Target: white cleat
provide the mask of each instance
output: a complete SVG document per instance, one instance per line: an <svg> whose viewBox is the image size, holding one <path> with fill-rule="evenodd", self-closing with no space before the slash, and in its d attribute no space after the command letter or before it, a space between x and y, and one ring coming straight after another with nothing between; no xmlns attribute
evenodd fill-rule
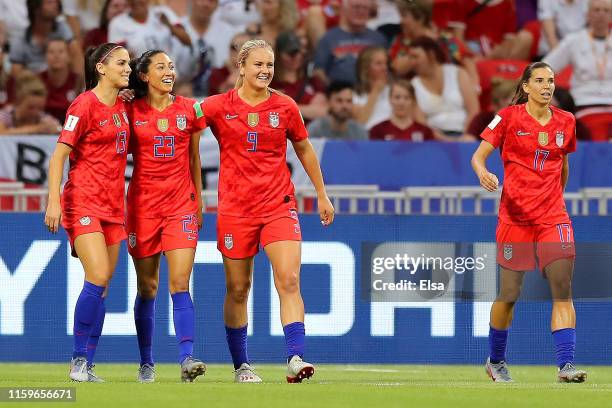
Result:
<svg viewBox="0 0 612 408"><path fill-rule="evenodd" d="M287 366L287 374L286 378L288 383L301 383L304 379L308 379L314 375L315 370L313 365L309 363L305 362L298 356L294 355L289 362Z"/></svg>
<svg viewBox="0 0 612 408"><path fill-rule="evenodd" d="M94 371L95 364L92 365L88 365L87 371L88 375L88 382L104 383L106 381L96 375Z"/></svg>
<svg viewBox="0 0 612 408"><path fill-rule="evenodd" d="M586 371L577 369L572 363L566 363L563 368L559 369L558 376L559 382L572 383L581 383L587 380L587 375Z"/></svg>
<svg viewBox="0 0 612 408"><path fill-rule="evenodd" d="M262 382L261 378L257 375L252 367L248 363L244 363L234 372L235 376L234 381L237 383L260 383Z"/></svg>
<svg viewBox="0 0 612 408"><path fill-rule="evenodd" d="M69 376L71 380L79 382L88 382L89 377L88 372L87 361L85 357L78 357L72 359L70 365L70 371Z"/></svg>
<svg viewBox="0 0 612 408"><path fill-rule="evenodd" d="M508 370L506 362L502 361L498 363L492 363L488 357L487 359L485 367L488 376L495 382L513 382Z"/></svg>

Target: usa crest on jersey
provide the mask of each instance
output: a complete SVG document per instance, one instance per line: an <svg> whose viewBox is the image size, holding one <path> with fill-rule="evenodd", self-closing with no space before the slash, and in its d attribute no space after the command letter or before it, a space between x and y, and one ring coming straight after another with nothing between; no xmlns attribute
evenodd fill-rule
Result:
<svg viewBox="0 0 612 408"><path fill-rule="evenodd" d="M270 112L269 115L269 123L271 127L276 128L280 125L279 113L274 112Z"/></svg>
<svg viewBox="0 0 612 408"><path fill-rule="evenodd" d="M512 259L513 253L513 248L511 244L504 244L503 249L503 255L506 260L508 260Z"/></svg>
<svg viewBox="0 0 612 408"><path fill-rule="evenodd" d="M224 239L224 244L227 249L230 250L233 248L233 235L231 234L225 234Z"/></svg>
<svg viewBox="0 0 612 408"><path fill-rule="evenodd" d="M121 122L121 118L120 118L119 114L114 113L112 116L114 124L118 127L120 128L122 126Z"/></svg>
<svg viewBox="0 0 612 408"><path fill-rule="evenodd" d="M556 133L556 143L558 147L562 147L564 142L564 133L562 130L558 130Z"/></svg>
<svg viewBox="0 0 612 408"><path fill-rule="evenodd" d="M186 115L177 115L176 118L176 127L181 131L186 129L187 123Z"/></svg>

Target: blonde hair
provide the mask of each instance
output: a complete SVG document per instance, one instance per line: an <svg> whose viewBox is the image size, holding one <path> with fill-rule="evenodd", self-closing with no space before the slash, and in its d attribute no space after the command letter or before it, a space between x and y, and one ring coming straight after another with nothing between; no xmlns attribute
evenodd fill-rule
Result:
<svg viewBox="0 0 612 408"><path fill-rule="evenodd" d="M296 3L298 2L294 0L279 0L279 13L280 27L281 31L291 31L295 29L298 23L299 19L299 15Z"/></svg>
<svg viewBox="0 0 612 408"><path fill-rule="evenodd" d="M46 98L48 94L46 86L39 76L30 71L24 70L16 76L16 89L15 93L16 99L16 103L19 104L23 102L27 96L40 96Z"/></svg>
<svg viewBox="0 0 612 408"><path fill-rule="evenodd" d="M260 39L252 39L245 42L242 46L239 52L237 60L238 60L237 65L239 69L244 66L245 63L252 50L259 48L263 48L269 50L273 54L275 53L269 43L264 40ZM242 87L244 80L242 75L239 75L234 88L237 89Z"/></svg>
<svg viewBox="0 0 612 408"><path fill-rule="evenodd" d="M382 53L388 58L386 48L379 46L370 46L361 51L358 56L356 63L356 81L355 88L358 94L361 94L370 91L371 83L369 76L369 70L375 54Z"/></svg>

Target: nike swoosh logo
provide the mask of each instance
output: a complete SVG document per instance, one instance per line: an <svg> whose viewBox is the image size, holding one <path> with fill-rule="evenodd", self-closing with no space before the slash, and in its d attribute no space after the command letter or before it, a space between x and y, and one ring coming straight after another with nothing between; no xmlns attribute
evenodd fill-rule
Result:
<svg viewBox="0 0 612 408"><path fill-rule="evenodd" d="M148 121L136 121L135 124L136 126L140 126L144 125L148 123Z"/></svg>
<svg viewBox="0 0 612 408"><path fill-rule="evenodd" d="M104 120L99 122L99 126L104 126L108 121L109 120Z"/></svg>
<svg viewBox="0 0 612 408"><path fill-rule="evenodd" d="M530 135L530 132L524 132L519 130L518 132L517 130L517 135L520 136L525 136Z"/></svg>
<svg viewBox="0 0 612 408"><path fill-rule="evenodd" d="M234 115L226 114L225 119L228 120L234 119L238 117L238 115Z"/></svg>

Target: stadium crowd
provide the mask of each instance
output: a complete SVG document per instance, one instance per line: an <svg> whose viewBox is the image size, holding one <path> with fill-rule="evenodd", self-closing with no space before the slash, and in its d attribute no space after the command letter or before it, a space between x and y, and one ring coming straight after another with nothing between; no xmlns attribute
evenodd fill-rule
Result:
<svg viewBox="0 0 612 408"><path fill-rule="evenodd" d="M250 38L263 38L274 47L276 56L273 86L296 99L312 137L342 139L474 141L499 109L507 105L514 94L517 78L530 61L543 60L555 68L557 85L554 104L577 115L577 137L582 140L608 141L612 139L612 79L611 46L612 0L0 0L0 134L59 134L69 104L83 89L83 53L87 47L109 41L124 44L134 59L148 49L163 49L175 61L179 79L174 91L181 96L201 98L232 89L237 78L236 57L241 45Z"/></svg>

